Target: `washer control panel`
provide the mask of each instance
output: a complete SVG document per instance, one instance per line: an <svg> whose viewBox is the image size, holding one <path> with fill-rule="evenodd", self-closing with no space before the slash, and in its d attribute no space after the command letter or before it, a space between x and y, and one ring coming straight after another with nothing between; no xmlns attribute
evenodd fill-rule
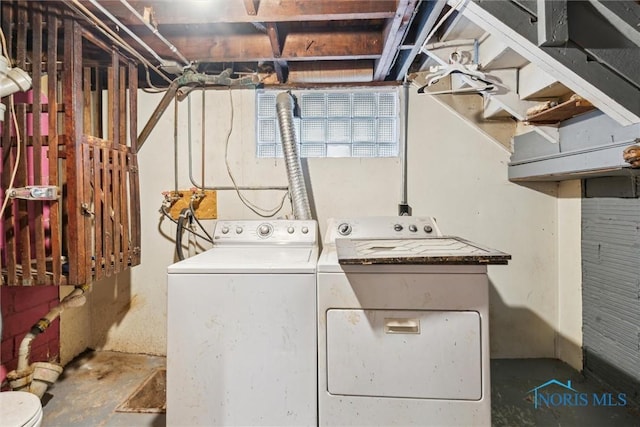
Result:
<svg viewBox="0 0 640 427"><path fill-rule="evenodd" d="M442 236L434 218L430 217L421 217L400 216L396 217L376 217L360 218L338 219L330 219L328 223L328 229L325 238L325 243L329 244L334 242L336 238L346 237L351 238L383 239L404 238L417 238L440 237Z"/></svg>
<svg viewBox="0 0 640 427"><path fill-rule="evenodd" d="M317 241L317 223L313 220L272 220L219 220L216 224L213 237L215 244L223 244L227 243L240 244L260 244L261 242L271 244L297 243L306 244L315 244Z"/></svg>

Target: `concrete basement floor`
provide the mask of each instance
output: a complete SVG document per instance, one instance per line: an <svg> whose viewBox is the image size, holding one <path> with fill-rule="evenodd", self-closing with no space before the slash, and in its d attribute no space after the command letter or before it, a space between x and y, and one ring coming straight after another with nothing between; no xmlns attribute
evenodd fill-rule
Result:
<svg viewBox="0 0 640 427"><path fill-rule="evenodd" d="M67 366L62 376L43 398L44 414L43 427L95 427L99 426L158 427L166 425L165 415L157 413L134 413L116 412L116 407L128 398L146 378L165 365L165 359L161 357L110 352L87 352L77 358ZM492 423L494 427L557 426L591 426L640 427L640 410L629 407L563 407L535 409L531 395L528 391L552 379L565 383L572 379L572 386L581 393L606 393L598 384L586 379L566 364L554 359L501 359L492 361Z"/></svg>

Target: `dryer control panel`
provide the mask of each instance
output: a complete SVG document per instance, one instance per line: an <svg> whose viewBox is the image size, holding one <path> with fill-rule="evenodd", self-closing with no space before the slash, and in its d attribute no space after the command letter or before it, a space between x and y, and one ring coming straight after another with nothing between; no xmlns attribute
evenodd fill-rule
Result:
<svg viewBox="0 0 640 427"><path fill-rule="evenodd" d="M219 220L216 224L213 237L215 244L250 244L254 245L263 243L272 245L285 244L317 245L317 222L314 220Z"/></svg>
<svg viewBox="0 0 640 427"><path fill-rule="evenodd" d="M375 217L331 219L328 222L328 229L325 238L325 244L330 244L334 243L336 238L373 239L421 238L438 237L442 236L434 218L430 217L394 216L390 217Z"/></svg>

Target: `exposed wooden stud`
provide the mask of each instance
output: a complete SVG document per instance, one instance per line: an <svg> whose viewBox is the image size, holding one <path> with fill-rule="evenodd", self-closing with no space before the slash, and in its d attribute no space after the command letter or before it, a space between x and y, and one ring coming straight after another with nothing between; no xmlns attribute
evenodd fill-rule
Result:
<svg viewBox="0 0 640 427"><path fill-rule="evenodd" d="M32 285L31 258L31 240L29 222L29 216L28 203L26 200L14 199L13 203L17 205L18 214L17 219L19 234L20 261L22 273L22 286L28 286ZM23 187L28 185L28 160L26 144L20 144L17 148L20 152L21 158L16 176L14 187ZM26 122L27 122L25 103L20 103L15 106L18 125L18 130L22 138L28 139Z"/></svg>
<svg viewBox="0 0 640 427"><path fill-rule="evenodd" d="M83 79L87 84L83 84L83 126L89 133L93 128L93 124L94 120L92 116L92 110L93 104L91 100L92 95L91 92L91 86L90 84L92 71L90 67L83 67Z"/></svg>
<svg viewBox="0 0 640 427"><path fill-rule="evenodd" d="M33 164L34 184L39 185L48 184L42 180L43 151L41 123L42 123L41 111L42 75L41 63L37 62L32 70L32 88L33 92L32 113L32 126ZM35 243L36 269L36 284L41 285L48 284L48 279L46 273L45 230L44 227L44 201L34 201L32 203L34 214L34 219L33 223ZM43 58L43 23L42 10L40 4L33 4L34 10L31 17L32 41L32 58Z"/></svg>
<svg viewBox="0 0 640 427"><path fill-rule="evenodd" d="M120 208L120 187L121 183L120 178L120 159L118 149L120 148L114 143L114 149L110 152L111 160L110 168L111 170L111 187L112 206L108 213L109 214L113 229L113 246L111 259L113 263L113 269L114 273L119 273L121 269L121 224L120 217L121 213Z"/></svg>
<svg viewBox="0 0 640 427"><path fill-rule="evenodd" d="M252 15L253 16L257 15L259 7L260 1L261 0L243 0L246 11L248 15Z"/></svg>
<svg viewBox="0 0 640 427"><path fill-rule="evenodd" d="M103 224L102 228L103 238L104 270L107 277L111 277L113 270L111 255L113 254L113 224L110 217L112 196L111 191L110 160L110 149L105 146L101 147L102 169L102 178L103 204L103 211L102 216Z"/></svg>
<svg viewBox="0 0 640 427"><path fill-rule="evenodd" d="M121 257L121 271L127 268L129 264L129 216L127 186L127 178L128 174L127 161L127 149L116 152L116 154L119 158L119 164L120 166L118 170L120 183L118 196L120 203L120 209L119 216L121 251L116 254L119 260Z"/></svg>
<svg viewBox="0 0 640 427"><path fill-rule="evenodd" d="M282 55L282 39L279 33L278 28L276 23L267 23L266 26L271 46L272 51L274 58L280 58ZM274 66L278 79L280 83L285 83L287 79L288 73L288 66L286 61L277 59L274 59Z"/></svg>
<svg viewBox="0 0 640 427"><path fill-rule="evenodd" d="M86 222L84 216L82 195L84 187L83 182L84 174L81 144L82 138L82 123L80 119L83 115L83 98L77 94L82 94L82 35L80 25L70 17L66 17L64 25L64 55L66 67L64 75L63 88L63 93L65 105L65 140L67 190L67 210L68 222L77 226L68 228L68 254L86 254L88 248L86 244L88 237ZM70 256L68 261L69 265L69 275L68 279L70 284L81 284L88 283L89 279L87 272L91 268L90 257Z"/></svg>
<svg viewBox="0 0 640 427"><path fill-rule="evenodd" d="M133 64L129 64L129 106L130 118L129 116L130 148L127 157L127 174L129 182L129 213L131 221L131 232L129 248L129 259L132 266L140 264L141 233L140 204L139 183L136 157L138 148L137 133L137 91L138 87L137 72L137 67Z"/></svg>
<svg viewBox="0 0 640 427"><path fill-rule="evenodd" d="M92 144L91 148L92 156L92 174L94 194L93 193L94 225L94 233L95 237L94 246L94 280L101 280L105 273L105 269L106 261L104 256L103 227L103 213L104 194L102 182L102 172L103 168L102 155L102 150L98 147Z"/></svg>
<svg viewBox="0 0 640 427"><path fill-rule="evenodd" d="M118 90L119 102L119 127L118 125L119 133L119 143L124 146L127 144L127 101L126 103L127 95L126 87L127 81L127 68L120 65L118 74L119 78L119 86ZM119 56L120 60L122 58Z"/></svg>
<svg viewBox="0 0 640 427"><path fill-rule="evenodd" d="M267 33L269 37L270 42L272 51L274 58L280 58L282 55L282 42L278 30L276 23L266 23Z"/></svg>
<svg viewBox="0 0 640 427"><path fill-rule="evenodd" d="M417 0L399 0L396 12L394 17L387 20L383 33L384 46L381 55L376 64L374 74L374 80L384 80L391 68L398 52L399 47L403 41L405 33L417 4Z"/></svg>
<svg viewBox="0 0 640 427"><path fill-rule="evenodd" d="M59 175L59 166L58 155L59 149L58 126L58 96L57 92L58 82L57 60L58 56L58 36L59 21L52 7L48 5L47 26L47 62L48 86L47 90L48 96L48 137L49 177L49 185L61 186ZM50 211L51 259L54 285L60 285L62 277L61 243L62 239L61 226L61 204L59 200L49 201Z"/></svg>
<svg viewBox="0 0 640 427"><path fill-rule="evenodd" d="M21 284L29 286L33 284L31 274L31 247L28 209L26 200L14 199L12 203L17 207L17 216L16 220L19 249L19 263L21 266ZM22 0L18 2L16 48L16 66L24 68L26 64L27 48L27 27L29 23L26 1ZM23 187L28 185L28 176L29 160L27 154L26 143L17 144L16 150L19 150L21 159L19 163L15 180L14 187ZM17 103L15 106L18 129L22 141L26 141L30 138L27 133L26 118L26 107L25 103Z"/></svg>

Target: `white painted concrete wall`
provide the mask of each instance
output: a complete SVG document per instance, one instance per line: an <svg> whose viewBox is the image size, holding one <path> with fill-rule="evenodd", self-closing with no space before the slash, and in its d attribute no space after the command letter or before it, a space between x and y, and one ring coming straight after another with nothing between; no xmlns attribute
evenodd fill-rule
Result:
<svg viewBox="0 0 640 427"><path fill-rule="evenodd" d="M445 233L460 236L512 254L509 266L489 266L491 285L491 341L493 357L554 357L558 324L558 211L557 186L553 184L529 188L507 182L509 152L432 98L412 93L410 101L409 158L409 200L415 215L434 215ZM95 283L91 304L92 347L110 350L164 355L166 347L166 267L174 261L173 224L160 220L158 209L162 200L161 192L173 189L173 110L171 106L146 143L139 156L141 176L142 264L109 283ZM334 216L396 215L401 191L400 163L398 159L308 159L311 185L322 233L327 218ZM229 145L230 164L240 185L287 185L284 160L254 158L254 91L233 91L234 126ZM206 184L226 185L230 183L224 163L224 144L230 116L229 91L209 91L206 100ZM191 188L187 173L187 102L180 103L179 135L179 188ZM234 192L219 192L219 218L255 218L253 214L241 204ZM200 95L197 91L192 102L195 175L200 182ZM144 125L162 95L140 94L139 125ZM276 191L259 193L247 192L247 196L261 206L274 207L282 193ZM64 322L63 335L78 326ZM292 212L288 203L282 213Z"/></svg>
<svg viewBox="0 0 640 427"><path fill-rule="evenodd" d="M558 261L559 269L558 292L559 297L558 306L557 357L566 362L578 370L582 370L583 365L582 354L582 288L581 245L581 184L579 180L560 182L558 196Z"/></svg>
<svg viewBox="0 0 640 427"><path fill-rule="evenodd" d="M510 154L506 149L479 132L471 123L459 119L457 115L429 97L412 96L410 106L410 182L409 199L416 214L434 215L444 233L456 235L511 254L512 258L508 266L489 266L491 353L495 358L529 357L553 357L557 307L557 270L556 227L557 215L556 184L540 185L530 189L507 181L507 166Z"/></svg>

